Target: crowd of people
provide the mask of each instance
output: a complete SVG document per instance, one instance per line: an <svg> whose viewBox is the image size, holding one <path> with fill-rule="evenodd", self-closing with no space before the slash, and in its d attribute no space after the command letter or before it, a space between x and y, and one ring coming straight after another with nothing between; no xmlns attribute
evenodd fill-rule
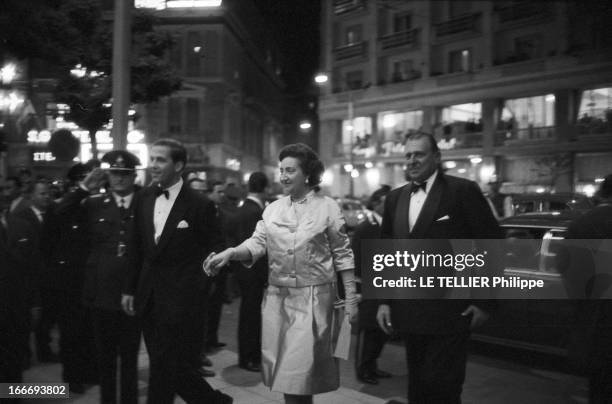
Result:
<svg viewBox="0 0 612 404"><path fill-rule="evenodd" d="M324 167L316 152L304 144L287 145L279 152L280 181L286 195L268 204L265 197L268 181L265 174L255 171L248 180L248 193L243 201L239 188L186 175L187 150L174 139L160 139L151 146L149 166L151 184L143 188L135 185L138 158L125 150L110 151L102 158L105 168L95 164L77 164L68 173L65 192L52 198L48 181L35 178L25 188L18 177L6 178L1 201L0 255L0 382L18 383L34 356L39 362L61 361L62 377L74 393L83 393L87 385L100 384L100 403L138 403L137 362L142 334L146 345L150 366L147 398L149 403L172 403L176 394L189 403L232 403L232 397L211 387L205 377L214 376L208 354L225 345L217 336L230 273L236 281L241 298L238 331L238 365L246 371L261 372L264 385L284 395L285 403L312 403L314 395L338 389L340 383L338 361L334 356L338 295L343 295L343 312L357 328L355 367L358 379L373 385L392 375L379 367L378 359L391 334L398 335L405 346L409 403L461 403L470 332L485 322L495 309L495 301L481 300L359 300L361 239L438 239L494 239L503 237L494 211L500 207L496 200L487 200L475 182L450 176L441 167L441 153L434 136L420 132L411 134L405 141L407 184L396 189L383 185L369 198L370 215L355 230L351 241L338 202L318 192ZM592 378L593 391L612 396L608 382L612 360L606 356ZM59 330L59 357L50 348L50 332L56 323ZM594 236L612 238L607 227ZM34 331L36 344L30 346L30 332ZM608 215L606 208L600 208L595 215ZM601 186L611 188L612 177ZM597 334L599 343L608 334ZM572 233L585 226L575 225Z"/></svg>

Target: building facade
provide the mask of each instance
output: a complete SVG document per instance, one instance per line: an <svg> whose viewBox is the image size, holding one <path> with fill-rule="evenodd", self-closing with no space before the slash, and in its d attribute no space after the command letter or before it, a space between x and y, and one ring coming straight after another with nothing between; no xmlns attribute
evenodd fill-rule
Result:
<svg viewBox="0 0 612 404"><path fill-rule="evenodd" d="M207 179L241 183L250 172L264 170L272 179L277 167L276 157L283 140L282 113L282 98L283 84L279 77L278 52L273 39L255 5L249 0L224 0L219 7L175 7L171 1L136 1L136 7L157 7L158 29L169 32L175 41L170 56L173 65L183 79L182 89L161 102L144 107L144 130L150 142L161 137L172 137L180 140L187 146L190 157L189 168L205 175Z"/></svg>
<svg viewBox="0 0 612 404"><path fill-rule="evenodd" d="M443 165L449 174L474 179L485 188L488 181L503 181L502 192L555 192L570 191L591 193L599 179L612 172L612 31L607 23L612 15L612 9L603 2L455 1L333 0L322 0L322 59L325 71L331 76L330 84L322 89L319 106L320 130L319 149L328 169L323 186L332 195L366 196L383 183L398 186L404 183L404 142L406 134L417 130L434 134L442 151Z"/></svg>

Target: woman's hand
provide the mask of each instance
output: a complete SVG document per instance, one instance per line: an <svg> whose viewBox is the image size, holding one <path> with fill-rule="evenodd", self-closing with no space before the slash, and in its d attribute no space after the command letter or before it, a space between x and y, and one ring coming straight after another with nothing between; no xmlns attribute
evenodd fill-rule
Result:
<svg viewBox="0 0 612 404"><path fill-rule="evenodd" d="M359 298L355 296L356 297L349 298L345 300L345 315L348 316L349 320L351 323L355 323L357 321L358 317L358 304Z"/></svg>
<svg viewBox="0 0 612 404"><path fill-rule="evenodd" d="M229 248L218 254L213 252L207 257L203 264L203 269L205 273L209 276L216 276L222 267L226 266L232 258L234 252L234 248Z"/></svg>

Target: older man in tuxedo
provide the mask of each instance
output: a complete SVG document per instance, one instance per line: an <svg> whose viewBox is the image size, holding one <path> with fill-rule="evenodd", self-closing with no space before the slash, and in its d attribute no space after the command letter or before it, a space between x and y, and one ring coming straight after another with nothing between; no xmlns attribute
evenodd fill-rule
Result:
<svg viewBox="0 0 612 404"><path fill-rule="evenodd" d="M172 139L160 139L153 144L150 153L150 169L153 185L143 190L140 198L134 206L134 236L131 251L127 251L133 261L132 272L127 278L122 299L123 308L130 315L137 313L142 316L144 336L150 359L150 372L148 392L148 403L172 404L176 393L187 403L232 403L232 398L212 388L198 372L203 322L205 279L202 269L204 258L211 252L223 246L214 204L183 183L182 174L187 163L187 152L182 144Z"/></svg>
<svg viewBox="0 0 612 404"><path fill-rule="evenodd" d="M474 182L444 174L440 168L441 158L440 152L433 136L421 132L408 136L405 147L407 161L406 176L410 183L392 191L386 198L381 230L381 239L439 239L436 245L442 245L444 239L472 239L501 238L501 231L478 185ZM408 396L410 404L460 404L467 357L467 344L470 330L482 324L488 317L491 303L486 301L479 302L450 300L395 300L379 306L377 317L379 325L389 334L394 328L404 337L409 372L408 381Z"/></svg>

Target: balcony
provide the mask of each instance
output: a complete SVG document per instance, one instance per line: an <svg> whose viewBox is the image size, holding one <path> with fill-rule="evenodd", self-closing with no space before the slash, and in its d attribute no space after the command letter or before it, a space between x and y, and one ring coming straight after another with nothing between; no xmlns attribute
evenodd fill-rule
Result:
<svg viewBox="0 0 612 404"><path fill-rule="evenodd" d="M469 32L480 32L478 24L480 19L481 13L475 13L440 23L435 24L435 29L436 37L439 38L455 34Z"/></svg>
<svg viewBox="0 0 612 404"><path fill-rule="evenodd" d="M556 138L555 133L555 127L551 126L541 127L535 127L531 126L527 128L497 130L495 136L495 145L499 146L517 144L528 142L536 142L553 140Z"/></svg>
<svg viewBox="0 0 612 404"><path fill-rule="evenodd" d="M419 40L419 29L414 29L412 30L399 32L384 36L380 37L379 40L381 44L382 49L387 49L394 48L402 46L406 46L417 47Z"/></svg>
<svg viewBox="0 0 612 404"><path fill-rule="evenodd" d="M335 15L341 15L360 10L365 9L366 5L365 0L334 0L333 5L333 11Z"/></svg>
<svg viewBox="0 0 612 404"><path fill-rule="evenodd" d="M551 16L551 12L549 8L545 3L525 1L520 3L498 9L497 11L499 22L503 24L519 21L538 21L542 19L549 19Z"/></svg>
<svg viewBox="0 0 612 404"><path fill-rule="evenodd" d="M357 43L345 45L335 48L333 51L336 60L342 60L349 59L355 57L365 56L366 51L367 47L367 41L362 41Z"/></svg>

